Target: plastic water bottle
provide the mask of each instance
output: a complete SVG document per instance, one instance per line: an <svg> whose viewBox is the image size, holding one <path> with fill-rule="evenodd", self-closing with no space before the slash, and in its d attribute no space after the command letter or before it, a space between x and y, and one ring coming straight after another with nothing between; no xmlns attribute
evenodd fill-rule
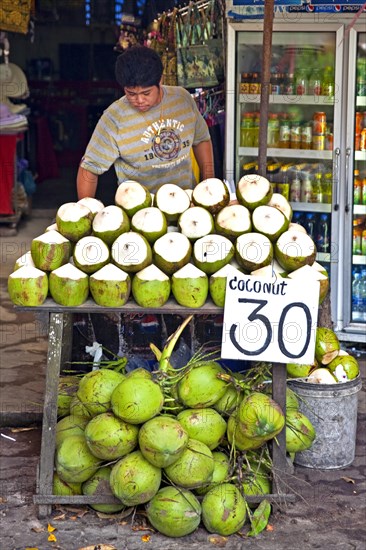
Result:
<svg viewBox="0 0 366 550"><path fill-rule="evenodd" d="M318 252L325 253L329 252L330 246L330 214L323 213L320 217L318 231L317 235L316 244Z"/></svg>
<svg viewBox="0 0 366 550"><path fill-rule="evenodd" d="M356 270L354 270L352 280L352 320L356 322L361 320L361 306L360 281L360 273Z"/></svg>
<svg viewBox="0 0 366 550"><path fill-rule="evenodd" d="M361 277L359 283L359 287L360 307L360 313L361 321L366 322L366 270L362 269L361 273Z"/></svg>
<svg viewBox="0 0 366 550"><path fill-rule="evenodd" d="M313 213L307 213L305 219L305 228L308 234L314 241L315 243L316 235L316 221L315 214Z"/></svg>

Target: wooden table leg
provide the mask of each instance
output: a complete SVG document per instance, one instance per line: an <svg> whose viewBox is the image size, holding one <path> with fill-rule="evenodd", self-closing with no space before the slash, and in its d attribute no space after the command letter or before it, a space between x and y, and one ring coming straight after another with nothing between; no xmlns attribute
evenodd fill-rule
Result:
<svg viewBox="0 0 366 550"><path fill-rule="evenodd" d="M59 375L61 367L65 362L70 360L71 356L72 336L72 314L58 313L50 313L49 320L49 329L47 362L46 381L43 412L41 450L39 467L37 489L37 493L41 495L52 495L55 445L55 429L57 421L57 406ZM38 517L41 518L47 517L52 512L52 505L43 504L38 506Z"/></svg>

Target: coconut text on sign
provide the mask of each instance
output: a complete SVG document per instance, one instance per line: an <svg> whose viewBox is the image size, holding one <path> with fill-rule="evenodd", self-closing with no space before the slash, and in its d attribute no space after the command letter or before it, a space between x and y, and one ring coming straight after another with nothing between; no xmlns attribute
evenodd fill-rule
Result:
<svg viewBox="0 0 366 550"><path fill-rule="evenodd" d="M319 281L310 281L305 284L296 281L279 277L268 278L245 275L239 271L227 277L221 354L224 359L263 361L268 362L310 364L314 361L315 340L319 301Z"/></svg>

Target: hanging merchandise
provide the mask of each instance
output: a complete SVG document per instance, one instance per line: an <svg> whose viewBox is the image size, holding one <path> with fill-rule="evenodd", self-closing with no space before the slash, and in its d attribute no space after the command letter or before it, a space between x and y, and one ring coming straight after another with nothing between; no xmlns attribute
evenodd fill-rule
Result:
<svg viewBox="0 0 366 550"><path fill-rule="evenodd" d="M207 7L206 13L203 11L206 23L205 30L205 40L210 51L215 68L215 73L218 81L223 82L225 78L225 60L223 34L223 18L224 8L221 0L211 0Z"/></svg>
<svg viewBox="0 0 366 550"><path fill-rule="evenodd" d="M160 17L152 22L145 44L155 50L160 55L163 65L163 76L164 84L174 86L178 84L177 77L177 64L176 41L176 19L178 11L175 7L171 12L167 13L164 12Z"/></svg>
<svg viewBox="0 0 366 550"><path fill-rule="evenodd" d="M208 46L205 42L205 28L206 22L201 12L193 2L190 2L187 14L183 16L179 11L177 18L177 66L178 84L183 87L188 89L212 87L218 85L218 81L215 70L215 64L211 53Z"/></svg>
<svg viewBox="0 0 366 550"><path fill-rule="evenodd" d="M0 29L6 31L25 34L28 32L28 29L31 11L32 0L2 0L2 5L0 9Z"/></svg>

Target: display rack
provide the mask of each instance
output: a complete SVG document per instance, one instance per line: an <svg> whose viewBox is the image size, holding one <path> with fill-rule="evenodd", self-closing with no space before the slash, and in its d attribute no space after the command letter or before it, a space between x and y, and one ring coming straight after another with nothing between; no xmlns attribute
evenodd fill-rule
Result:
<svg viewBox="0 0 366 550"><path fill-rule="evenodd" d="M97 305L91 299L77 307L66 307L58 305L52 299L47 299L43 305L35 307L17 307L17 311L47 312L49 317L48 348L45 392L43 414L41 449L34 502L38 507L38 518L50 516L54 504L82 504L87 505L95 503L103 504L120 503L114 496L60 496L52 494L53 488L54 460L56 440L57 404L60 372L71 359L73 318L74 313L113 313L175 314L184 317L191 315L223 314L223 309L215 306L210 300L201 308L185 308L177 305L174 300L170 300L161 308L142 308L131 300L122 308L107 308ZM292 471L292 465L288 460L286 454L286 433L284 428L277 436L272 448L273 471L274 473L273 494L247 497L248 502L259 502L265 498L271 502L278 504L285 501L294 500L294 495L288 494L282 481L286 475ZM272 397L286 413L286 366L282 364L274 364L272 372Z"/></svg>

